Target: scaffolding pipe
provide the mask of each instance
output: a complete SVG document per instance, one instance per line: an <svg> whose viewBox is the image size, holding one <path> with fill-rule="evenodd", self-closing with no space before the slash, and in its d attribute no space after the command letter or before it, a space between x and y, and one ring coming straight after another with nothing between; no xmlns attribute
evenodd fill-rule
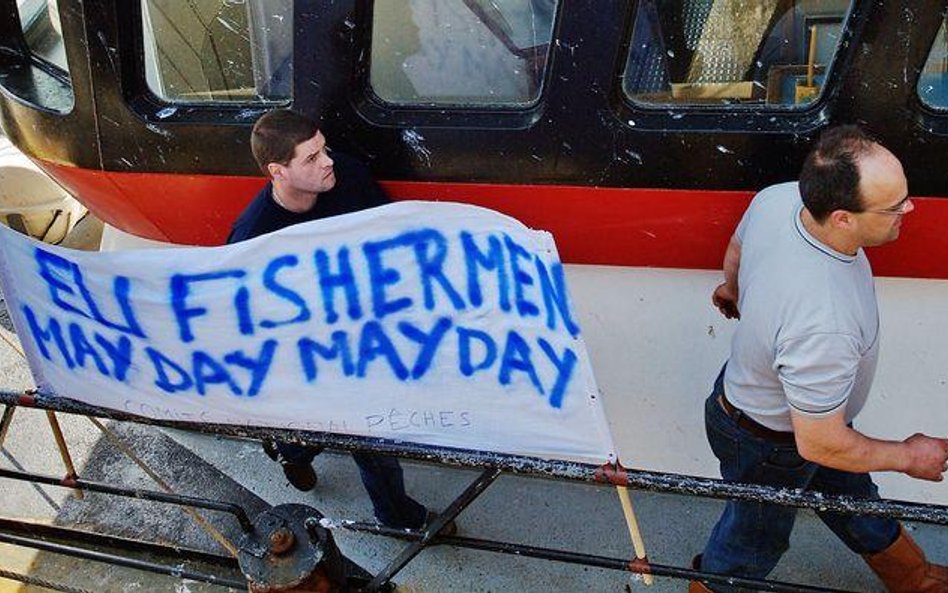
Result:
<svg viewBox="0 0 948 593"><path fill-rule="evenodd" d="M632 559L613 558L576 552L460 536L439 536L435 537L434 543L485 551L575 564L599 568L625 571L633 573L692 580L700 580L707 583L729 585L782 593L855 593L851 591L776 581L762 580L717 574L653 563L634 558ZM425 531L388 528L374 523L345 521L337 525L344 529L418 542L425 537Z"/></svg>
<svg viewBox="0 0 948 593"><path fill-rule="evenodd" d="M56 525L0 517L0 533L25 536L46 541L77 543L87 548L102 549L125 552L133 552L170 561L192 561L210 565L232 571L239 571L238 562L234 557L177 545L166 545L149 541L75 529Z"/></svg>
<svg viewBox="0 0 948 593"><path fill-rule="evenodd" d="M0 478L5 478L89 491L185 506L201 508L223 512L234 515L244 532L253 533L253 525L243 508L236 504L190 496L171 494L140 489L133 489L117 487L101 483L79 479L69 476L61 478L0 468Z"/></svg>
<svg viewBox="0 0 948 593"><path fill-rule="evenodd" d="M188 579L242 590L246 588L246 581L239 581L201 572L191 570L177 566L171 566L83 548L60 543L49 542L34 538L0 532L0 542L20 546L27 547L58 554L151 572L178 578Z"/></svg>
<svg viewBox="0 0 948 593"><path fill-rule="evenodd" d="M255 439L266 439L320 446L349 451L365 451L458 467L471 468L497 467L505 472L529 476L625 486L645 491L760 503L878 517L948 526L948 506L944 506L885 499L866 499L826 495L822 493L724 481L718 479L554 460L491 452L450 448L331 433L153 419L125 412L94 406L71 399L46 395L33 391L24 393L0 391L0 403L136 422L142 424L171 427L203 433Z"/></svg>

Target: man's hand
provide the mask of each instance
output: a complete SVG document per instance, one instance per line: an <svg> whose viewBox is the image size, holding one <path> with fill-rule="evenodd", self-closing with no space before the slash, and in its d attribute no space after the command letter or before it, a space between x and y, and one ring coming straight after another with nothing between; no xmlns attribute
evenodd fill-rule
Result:
<svg viewBox="0 0 948 593"><path fill-rule="evenodd" d="M723 266L725 281L714 290L712 297L712 302L727 319L739 319L738 300L739 288L738 275L742 250L740 242L735 233L730 240L725 255Z"/></svg>
<svg viewBox="0 0 948 593"><path fill-rule="evenodd" d="M943 475L948 468L948 439L927 436L917 432L903 442L909 452L909 457L905 473L915 478L938 482L943 481Z"/></svg>
<svg viewBox="0 0 948 593"><path fill-rule="evenodd" d="M736 287L732 286L727 282L719 285L714 291L712 295L712 302L717 309L728 319L740 319L740 315L737 304L738 298Z"/></svg>

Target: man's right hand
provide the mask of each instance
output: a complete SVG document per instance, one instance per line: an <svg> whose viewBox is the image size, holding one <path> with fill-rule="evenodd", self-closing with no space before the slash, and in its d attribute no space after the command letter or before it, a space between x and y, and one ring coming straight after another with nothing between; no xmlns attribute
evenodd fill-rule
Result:
<svg viewBox="0 0 948 593"><path fill-rule="evenodd" d="M714 291L712 297L712 302L727 319L740 319L740 315L737 304L738 302L738 297L736 289L726 282L719 285Z"/></svg>
<svg viewBox="0 0 948 593"><path fill-rule="evenodd" d="M903 442L909 451L908 467L903 471L910 476L920 479L938 482L943 481L943 475L948 468L948 439L927 436L917 432Z"/></svg>

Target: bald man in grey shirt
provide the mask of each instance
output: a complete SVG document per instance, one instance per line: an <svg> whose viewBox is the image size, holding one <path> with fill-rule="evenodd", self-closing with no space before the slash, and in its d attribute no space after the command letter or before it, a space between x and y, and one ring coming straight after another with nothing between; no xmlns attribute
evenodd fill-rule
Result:
<svg viewBox="0 0 948 593"><path fill-rule="evenodd" d="M726 317L740 319L733 338L731 356L705 405L707 436L726 480L781 487L811 489L832 495L879 498L869 471L896 471L924 480L941 481L948 464L948 439L916 434L900 442L874 439L854 430L852 422L866 401L875 371L879 338L879 322L871 269L863 248L891 242L899 236L903 217L914 209L899 159L853 125L827 130L805 162L799 181L766 188L753 199L728 246L724 266L725 279L711 299ZM695 566L710 572L764 579L788 547L796 510L789 507L730 501ZM948 592L948 569L930 563L896 520L820 511L819 516L850 549L862 555L891 592ZM706 584L693 580L688 590L693 593L712 591ZM715 585L714 591L737 591L731 587Z"/></svg>
<svg viewBox="0 0 948 593"><path fill-rule="evenodd" d="M849 424L865 404L876 367L879 332L878 312L870 265L862 248L852 254L837 251L811 235L802 221L803 207L797 182L768 187L757 195L734 234L739 244L748 248L742 250L739 310L744 314L732 343L732 355L723 378L728 401L758 423L776 431L793 432L792 412L815 418L842 413L844 423Z"/></svg>

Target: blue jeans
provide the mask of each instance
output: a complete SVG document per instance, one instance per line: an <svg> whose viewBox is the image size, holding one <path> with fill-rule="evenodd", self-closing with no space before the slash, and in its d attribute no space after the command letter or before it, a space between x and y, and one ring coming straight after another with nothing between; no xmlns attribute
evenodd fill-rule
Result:
<svg viewBox="0 0 948 593"><path fill-rule="evenodd" d="M405 490L402 470L397 458L361 452L353 452L352 456L359 469L362 482L371 499L375 518L382 524L389 527L413 529L423 527L426 521L427 509L408 495ZM277 449L287 462L309 464L321 448L285 442L276 442Z"/></svg>
<svg viewBox="0 0 948 593"><path fill-rule="evenodd" d="M713 452L720 462L722 477L727 481L760 484L785 488L814 490L830 495L844 495L863 498L879 498L877 488L867 473L853 473L827 468L808 461L800 456L794 444L777 444L761 438L740 427L724 410L717 399L723 394L723 370L704 406L707 436ZM775 566L789 545L789 539L797 510L791 507L745 502L728 501L723 514L714 528L702 556L700 569L708 572L764 579ZM899 523L892 519L827 512L817 512L820 519L854 552L864 554L882 551L895 541L899 531ZM715 584L713 590L723 593L742 590Z"/></svg>

